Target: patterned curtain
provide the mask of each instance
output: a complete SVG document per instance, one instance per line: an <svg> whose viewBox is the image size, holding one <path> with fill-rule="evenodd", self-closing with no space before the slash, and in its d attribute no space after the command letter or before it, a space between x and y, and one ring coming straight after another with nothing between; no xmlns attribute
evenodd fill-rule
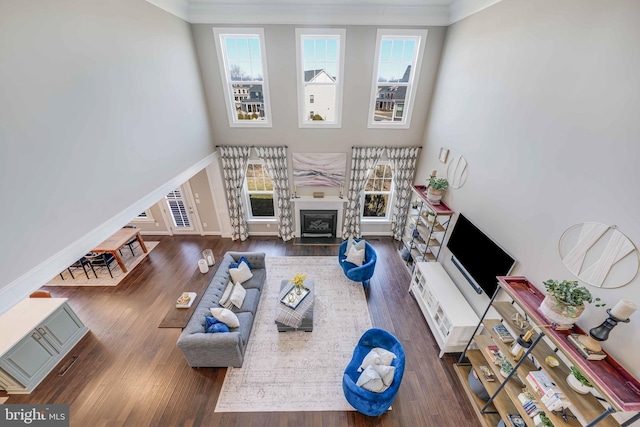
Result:
<svg viewBox="0 0 640 427"><path fill-rule="evenodd" d="M263 161L270 179L274 186L274 191L277 197L278 203L278 235L284 241L288 241L294 237L293 222L293 218L291 206L291 197L289 185L286 146L277 146L275 147L255 147L258 157Z"/></svg>
<svg viewBox="0 0 640 427"><path fill-rule="evenodd" d="M377 163L384 151L383 147L354 147L352 150L352 160L349 187L348 198L343 227L342 236L345 239L352 237L360 238L361 236L361 194L364 189L370 173L375 167Z"/></svg>
<svg viewBox="0 0 640 427"><path fill-rule="evenodd" d="M392 167L395 198L392 215L392 222L391 226L393 234L395 240L401 240L403 234L412 192L412 185L419 151L421 147L395 147L391 148L387 148L387 155Z"/></svg>
<svg viewBox="0 0 640 427"><path fill-rule="evenodd" d="M232 240L240 239L242 242L248 238L248 228L241 198L243 182L245 177L250 151L250 147L246 146L220 146L222 165L226 191L227 201L232 229Z"/></svg>

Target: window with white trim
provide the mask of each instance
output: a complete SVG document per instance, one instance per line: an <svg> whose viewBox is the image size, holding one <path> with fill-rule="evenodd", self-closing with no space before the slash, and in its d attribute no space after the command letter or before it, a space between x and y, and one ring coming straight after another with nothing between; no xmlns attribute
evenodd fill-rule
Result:
<svg viewBox="0 0 640 427"><path fill-rule="evenodd" d="M386 219L390 218L390 210L392 197L393 181L392 169L388 162L380 161L371 172L368 180L365 186L364 194L362 219Z"/></svg>
<svg viewBox="0 0 640 427"><path fill-rule="evenodd" d="M427 34L427 30L395 30L379 29L377 34L376 53L370 102L368 128L409 128L421 66Z"/></svg>
<svg viewBox="0 0 640 427"><path fill-rule="evenodd" d="M170 211L174 226L177 228L182 228L186 229L191 228L191 226L184 201L182 193L180 187L166 194L165 198Z"/></svg>
<svg viewBox="0 0 640 427"><path fill-rule="evenodd" d="M262 28L214 28L213 30L223 84L223 89L230 127L271 127L271 115L264 38L264 32Z"/></svg>
<svg viewBox="0 0 640 427"><path fill-rule="evenodd" d="M256 220L275 219L275 203L273 183L269 177L266 169L261 161L256 161L250 160L248 164L244 182L245 190L245 201L247 208L248 216L248 220Z"/></svg>
<svg viewBox="0 0 640 427"><path fill-rule="evenodd" d="M296 33L298 95L298 119L299 127L324 127L337 128L341 127L341 117L343 85L344 46L346 34L346 29L306 29L297 28Z"/></svg>

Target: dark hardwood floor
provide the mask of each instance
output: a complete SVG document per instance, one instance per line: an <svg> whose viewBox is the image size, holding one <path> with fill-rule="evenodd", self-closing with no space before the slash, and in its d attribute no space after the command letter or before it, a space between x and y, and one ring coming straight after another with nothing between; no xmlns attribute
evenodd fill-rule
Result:
<svg viewBox="0 0 640 427"><path fill-rule="evenodd" d="M188 282L195 270L203 248L212 248L217 260L227 251L263 251L269 256L337 256L338 246L299 246L273 238L253 237L242 243L210 236L144 236L146 240L160 240L160 245L116 287L46 287L54 297L66 297L79 316L91 330L60 365L29 395L11 395L7 403L70 404L71 426L283 426L405 426L464 427L480 425L453 371L454 354L438 358L439 349L413 296L407 292L410 276L396 249L398 243L387 237L367 238L378 252L377 268L367 294L373 325L390 331L400 339L406 351L406 372L392 410L377 418L366 417L356 412L244 413L214 413L226 369L216 368L191 369L175 345L181 330L176 328L158 328L159 324L182 291L189 290ZM73 354L78 359L62 377L57 374Z"/></svg>

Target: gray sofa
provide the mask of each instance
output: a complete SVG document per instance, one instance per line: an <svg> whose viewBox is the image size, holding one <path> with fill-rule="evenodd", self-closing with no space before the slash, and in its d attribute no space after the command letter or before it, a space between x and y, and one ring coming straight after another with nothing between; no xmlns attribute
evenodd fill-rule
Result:
<svg viewBox="0 0 640 427"><path fill-rule="evenodd" d="M182 332L177 342L177 346L183 353L190 367L242 367L244 355L266 278L265 253L251 252L227 252L219 264L218 269L206 289L191 318ZM253 277L242 285L246 290L246 296L241 308L233 307L232 311L237 315L240 324L238 328L230 329L230 333L205 333L205 317L211 317L210 308L219 307L218 303L230 279L229 271L229 265L238 261L242 255L250 264Z"/></svg>

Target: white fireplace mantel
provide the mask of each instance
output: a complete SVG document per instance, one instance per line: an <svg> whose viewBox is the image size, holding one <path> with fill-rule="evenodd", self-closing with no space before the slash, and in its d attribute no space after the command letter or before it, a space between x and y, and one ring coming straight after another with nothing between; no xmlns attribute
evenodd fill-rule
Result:
<svg viewBox="0 0 640 427"><path fill-rule="evenodd" d="M320 198L315 198L306 196L302 196L297 198L292 198L291 201L294 205L295 213L296 233L296 237L301 237L300 212L302 210L337 210L337 214L336 237L342 237L342 230L344 210L347 199L335 196L331 196Z"/></svg>

